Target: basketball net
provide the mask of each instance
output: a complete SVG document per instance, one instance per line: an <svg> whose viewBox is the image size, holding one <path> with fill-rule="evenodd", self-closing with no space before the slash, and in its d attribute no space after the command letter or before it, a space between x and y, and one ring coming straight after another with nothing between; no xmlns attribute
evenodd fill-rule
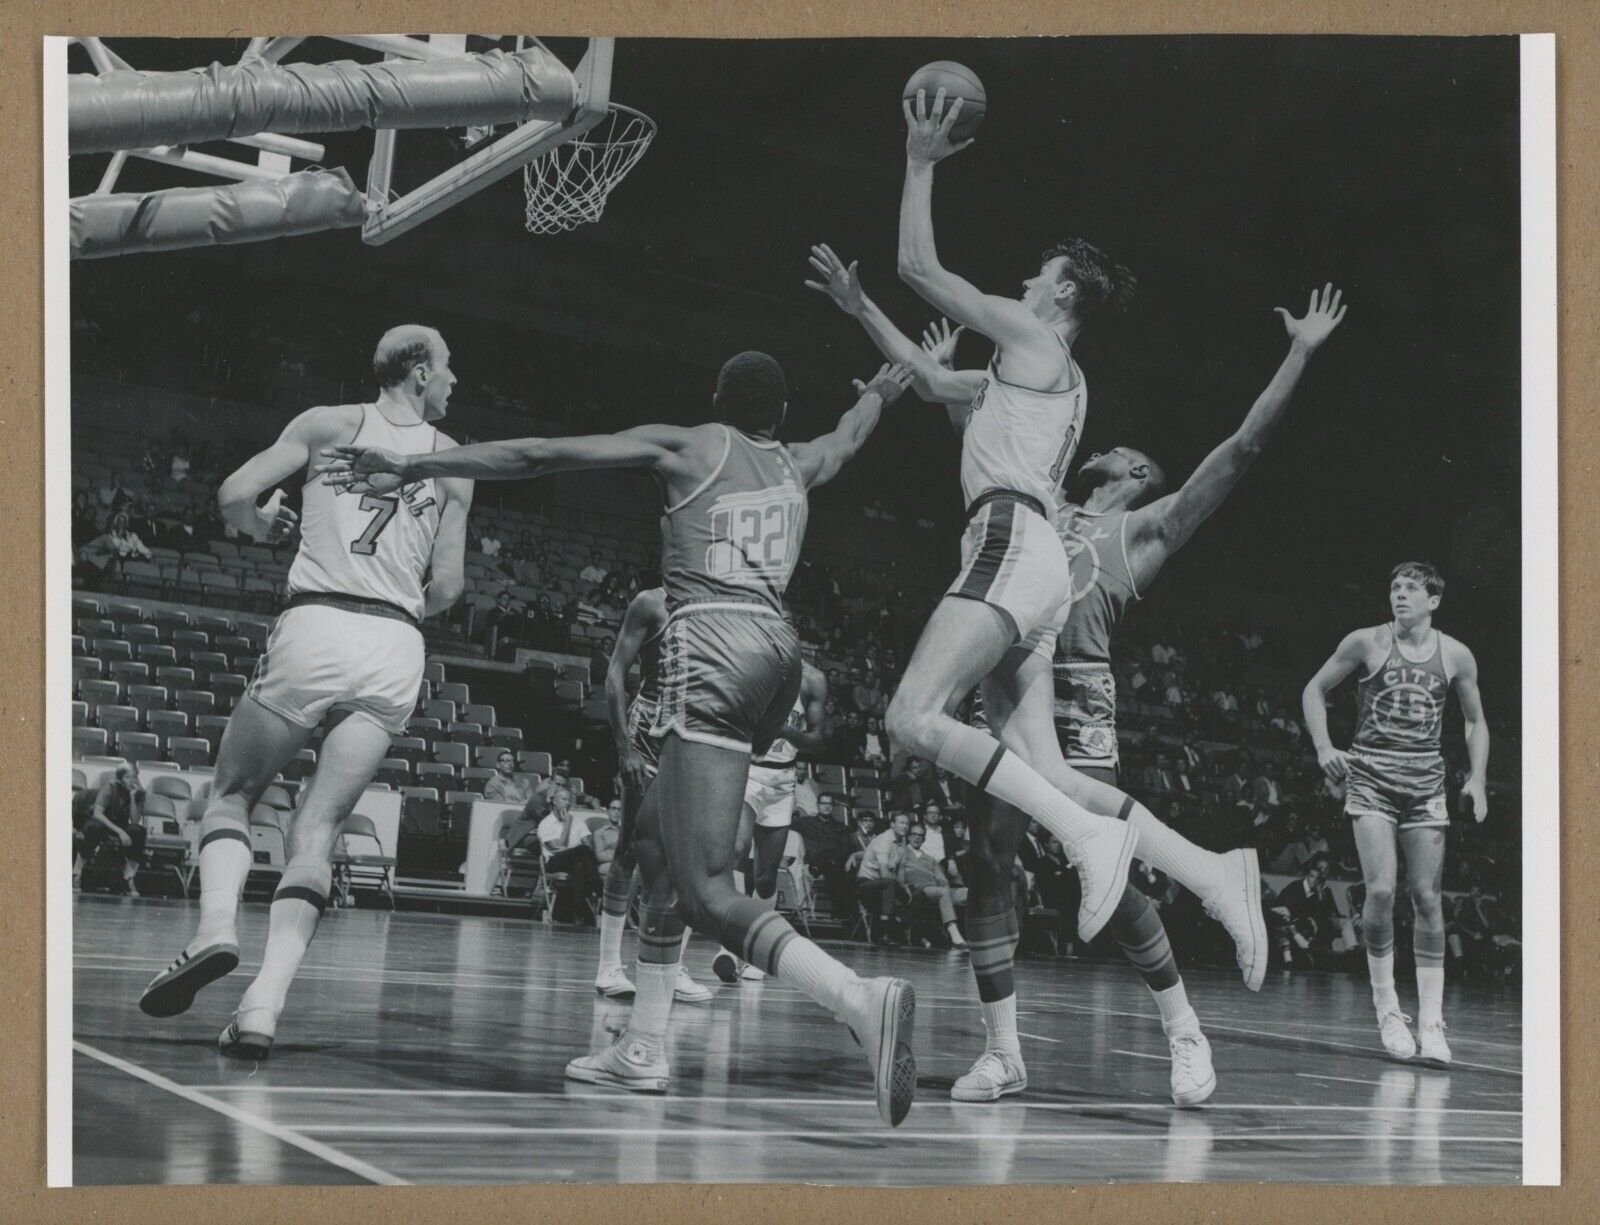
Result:
<svg viewBox="0 0 1600 1225"><path fill-rule="evenodd" d="M624 106L613 104L604 118L584 136L551 149L524 167L526 204L525 225L530 234L560 233L600 219L611 190L626 176L652 142L657 126L647 115Z"/></svg>

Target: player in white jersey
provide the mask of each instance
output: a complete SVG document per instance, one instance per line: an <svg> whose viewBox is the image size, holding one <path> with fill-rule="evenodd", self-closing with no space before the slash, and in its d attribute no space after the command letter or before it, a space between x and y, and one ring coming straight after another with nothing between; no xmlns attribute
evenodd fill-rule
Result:
<svg viewBox="0 0 1600 1225"><path fill-rule="evenodd" d="M825 740L825 713L828 691L826 676L809 662L803 662L801 688L779 737L750 766L734 862L742 864L751 854L753 870L747 882L747 893L768 906L776 906L777 878L793 817L799 752L820 752ZM723 982L733 984L741 978L756 982L766 977L765 972L723 950L713 961L713 970Z"/></svg>
<svg viewBox="0 0 1600 1225"><path fill-rule="evenodd" d="M293 419L276 442L229 476L218 493L221 512L229 523L261 542L280 538L293 528L294 514L283 507L280 484L299 476L303 483L300 545L288 579L289 604L274 626L249 687L232 712L222 739L200 834L201 913L196 937L144 991L139 1006L152 1017L184 1013L202 987L232 971L240 961L235 912L253 858L249 815L270 784L320 724L327 726L316 769L305 787L287 835L289 860L273 900L263 966L218 1042L222 1052L258 1060L269 1054L287 990L329 897L331 853L340 823L348 816L415 708L425 661L420 621L452 606L463 590L464 536L473 483L464 479L425 479L402 484L390 476L347 490L312 479L312 465L328 447L352 442L415 455L454 446L432 423L444 416L455 380L445 340L432 328L409 325L387 331L374 352L377 402L314 408Z"/></svg>
<svg viewBox="0 0 1600 1225"><path fill-rule="evenodd" d="M945 107L942 93L906 102L907 165L900 217L899 272L903 279L943 314L993 340L996 353L986 370L949 370L900 332L863 293L855 265L846 266L826 247L814 247L812 264L822 278L809 283L859 320L886 357L913 365L919 395L944 406L963 437L962 479L970 520L963 542L963 570L928 622L885 719L894 750L933 760L997 802L1025 813L1059 837L1083 884L1077 930L1089 940L1110 920L1124 892L1129 864L1142 831L1164 829L1150 812L1114 787L1077 773L1062 759L1054 728L1054 633L1071 604L1068 559L1051 522L1058 508L1059 481L1070 463L1083 424L1085 383L1070 350L1088 321L1124 309L1133 294L1133 275L1091 244L1075 237L1052 247L1018 299L986 294L940 264L932 232L932 167L962 147L949 139L961 102ZM1239 947L1241 966L1258 961L1261 923L1251 917L1252 884L1234 869L1207 883L1206 895ZM990 1049L1016 1050L1014 996L983 1003ZM1006 914L969 916L968 938L977 958L981 943L1010 948ZM951 713L980 682L988 728L966 727ZM973 839L987 835L987 805L973 807Z"/></svg>

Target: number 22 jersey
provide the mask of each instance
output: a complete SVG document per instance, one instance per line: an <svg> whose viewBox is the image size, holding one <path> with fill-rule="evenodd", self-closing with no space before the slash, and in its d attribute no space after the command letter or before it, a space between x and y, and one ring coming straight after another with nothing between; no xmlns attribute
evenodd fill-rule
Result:
<svg viewBox="0 0 1600 1225"><path fill-rule="evenodd" d="M315 477L302 490L301 542L287 579L288 594L324 593L384 601L420 621L424 608L424 587L442 510L436 482L426 478L380 494L364 488L336 488ZM361 421L349 445L374 446L402 454L428 454L438 449L439 432L427 422L396 426L372 404L361 405Z"/></svg>
<svg viewBox="0 0 1600 1225"><path fill-rule="evenodd" d="M800 555L808 518L808 499L805 485L791 456L779 441L752 438L724 424L722 457L713 472L688 496L666 510L663 520L662 572L669 612L689 603L727 600L760 604L782 615L786 589Z"/></svg>

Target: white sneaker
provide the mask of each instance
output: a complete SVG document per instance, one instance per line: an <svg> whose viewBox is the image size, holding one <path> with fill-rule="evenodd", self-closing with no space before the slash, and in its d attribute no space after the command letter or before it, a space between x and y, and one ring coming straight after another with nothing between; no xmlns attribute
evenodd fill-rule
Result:
<svg viewBox="0 0 1600 1225"><path fill-rule="evenodd" d="M1209 1043L1203 1034L1198 1029L1169 1036L1169 1043L1172 1061L1170 1082L1173 1101L1179 1107L1197 1106L1211 1096L1216 1086L1216 1078Z"/></svg>
<svg viewBox="0 0 1600 1225"><path fill-rule="evenodd" d="M724 984L737 985L739 978L739 961L730 953L724 950L718 952L712 963L713 972Z"/></svg>
<svg viewBox="0 0 1600 1225"><path fill-rule="evenodd" d="M916 1066L912 1043L915 1013L915 990L907 980L890 977L879 977L853 983L853 1000L842 1013L852 1034L865 1051L873 1070L877 1104L882 1118L892 1126L897 1126L904 1120L914 1100L916 1088Z"/></svg>
<svg viewBox="0 0 1600 1225"><path fill-rule="evenodd" d="M740 971L740 976L743 980L757 982L764 980L768 976L765 972L752 964L744 963Z"/></svg>
<svg viewBox="0 0 1600 1225"><path fill-rule="evenodd" d="M635 995L635 988L620 965L600 967L594 984L596 992L604 998L616 1000L632 1000Z"/></svg>
<svg viewBox="0 0 1600 1225"><path fill-rule="evenodd" d="M1449 1067L1453 1055L1444 1035L1445 1022L1440 1022L1421 1025L1418 1031L1417 1060L1432 1064Z"/></svg>
<svg viewBox="0 0 1600 1225"><path fill-rule="evenodd" d="M652 1051L643 1043L629 1038L625 1034L614 1043L600 1052L575 1058L566 1065L565 1074L568 1079L620 1088L635 1092L661 1093L666 1090L669 1076L668 1065L662 1051Z"/></svg>
<svg viewBox="0 0 1600 1225"><path fill-rule="evenodd" d="M236 1012L218 1039L218 1052L227 1056L258 1061L266 1059L274 1042L277 1015L268 1007L242 1008Z"/></svg>
<svg viewBox="0 0 1600 1225"><path fill-rule="evenodd" d="M964 1102L990 1102L1005 1096L1023 1092L1027 1086L1027 1075L1020 1053L987 1049L967 1072L954 1081L950 1095L953 1100Z"/></svg>
<svg viewBox="0 0 1600 1225"><path fill-rule="evenodd" d="M1410 1018L1401 1012L1397 1006L1391 1006L1379 1011L1378 1018L1381 1039L1386 1052L1393 1058L1409 1060L1417 1054L1417 1045L1409 1028Z"/></svg>
<svg viewBox="0 0 1600 1225"><path fill-rule="evenodd" d="M1131 824L1111 818L1093 817L1093 828L1064 849L1076 870L1081 884L1081 899L1078 917L1079 937L1086 942L1092 940L1110 919L1128 884L1129 867L1137 845L1138 833Z"/></svg>
<svg viewBox="0 0 1600 1225"><path fill-rule="evenodd" d="M699 1004L708 1003L714 998L712 990L694 981L684 966L680 963L674 990L674 999L679 1002Z"/></svg>
<svg viewBox="0 0 1600 1225"><path fill-rule="evenodd" d="M1241 848L1224 854L1224 882L1219 892L1211 898L1202 899L1205 912L1223 925L1236 945L1236 960L1248 990L1261 990L1270 953L1262 906L1258 855L1254 848Z"/></svg>

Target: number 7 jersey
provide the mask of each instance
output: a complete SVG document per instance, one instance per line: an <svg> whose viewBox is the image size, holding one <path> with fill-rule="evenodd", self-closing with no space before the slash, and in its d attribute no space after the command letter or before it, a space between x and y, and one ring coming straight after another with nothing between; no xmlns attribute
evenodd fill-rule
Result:
<svg viewBox="0 0 1600 1225"><path fill-rule="evenodd" d="M424 609L424 587L442 510L439 490L431 478L379 493L366 487L336 488L315 477L302 490L301 542L287 579L288 594L327 593L383 601L420 620ZM403 454L430 453L439 448L439 432L428 422L396 426L373 405L361 405L361 422L349 444L377 447Z"/></svg>

